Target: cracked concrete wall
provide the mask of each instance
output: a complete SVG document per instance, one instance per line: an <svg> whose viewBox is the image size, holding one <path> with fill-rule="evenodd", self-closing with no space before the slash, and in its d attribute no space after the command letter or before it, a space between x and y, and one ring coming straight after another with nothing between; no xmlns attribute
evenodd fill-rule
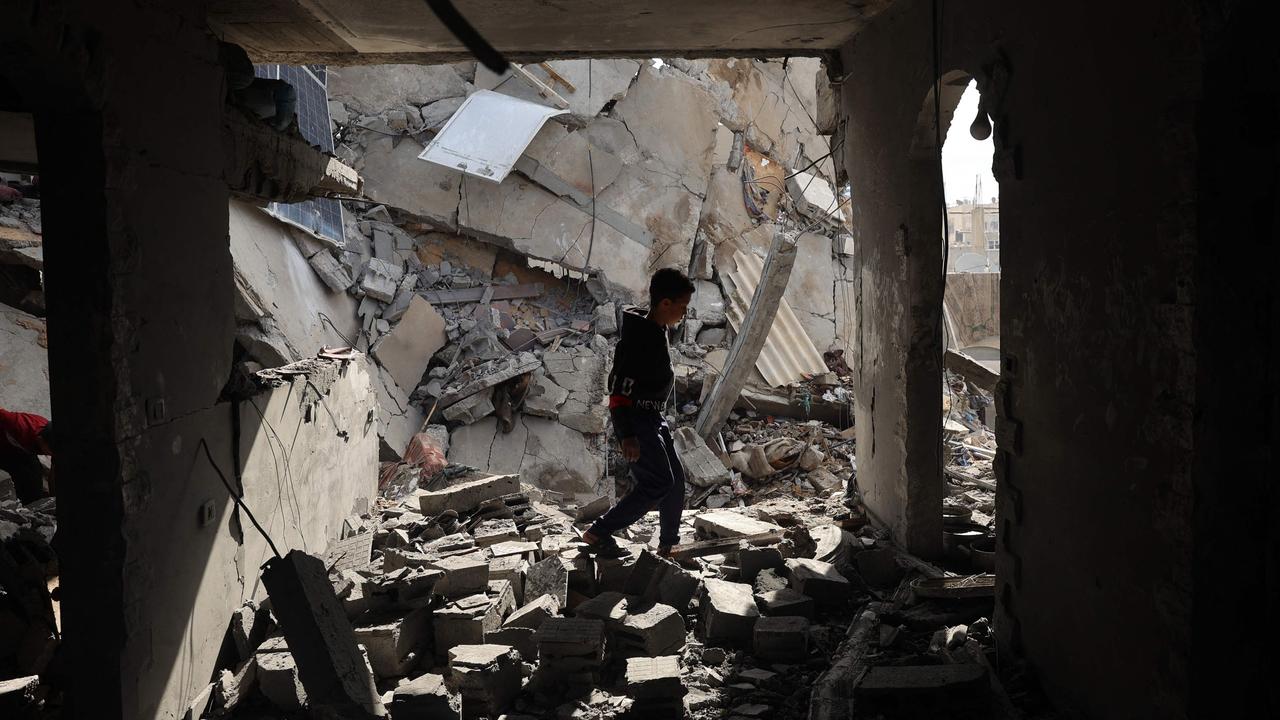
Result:
<svg viewBox="0 0 1280 720"><path fill-rule="evenodd" d="M245 502L283 555L292 547L323 556L328 543L338 537L344 520L358 501L371 501L377 494L377 433L367 421L375 403L368 374L361 363L351 362L319 399L313 385L324 380L305 376L236 404L224 403L164 425L149 439L167 455L167 462L150 470L168 478L152 487L147 506L157 509L131 524L130 537L138 553L130 573L146 578L147 594L136 599L134 622L142 624L129 643L137 674L127 683L139 703L135 717L182 718L188 704L210 679L233 611L244 601L264 599L258 568L272 555L268 545L230 496L218 472L233 484L238 461ZM214 519L208 526L201 523L199 509L208 502L213 507ZM232 414L239 410L239 456L236 460ZM217 469L206 458L201 444L206 442ZM190 592L190 602L174 601Z"/></svg>
<svg viewBox="0 0 1280 720"><path fill-rule="evenodd" d="M1094 13L1059 13L1047 6L990 0L945 6L940 66L948 80L976 76L995 123L995 172L1001 188L1002 252L1001 300L1018 310L1001 318L1002 379L999 388L997 627L1005 652L1027 659L1055 701L1069 712L1089 717L1189 716L1189 698L1199 693L1221 699L1217 684L1236 669L1208 670L1221 654L1200 659L1207 675L1192 674L1192 599L1212 590L1193 583L1193 548L1209 543L1203 563L1234 554L1193 526L1192 465L1199 453L1194 441L1195 369L1204 347L1195 344L1197 162L1196 138L1202 53L1199 5L1148 1L1105 8L1103 24ZM903 0L844 49L843 113L848 121L845 161L854 189L854 224L859 262L858 448L860 485L884 521L922 535L915 544L936 548L939 417L941 179L931 145L913 145L912 136L933 138L930 58L930 3ZM1070 88L1045 91L1060 78L1071 78ZM1213 106L1229 116L1242 105ZM942 103L947 123L953 97Z"/></svg>
<svg viewBox="0 0 1280 720"><path fill-rule="evenodd" d="M735 130L745 133L754 162L772 165L779 192L772 192L766 207L773 209L781 188L782 167L818 159L817 170L833 176L827 138L819 134L814 120L819 60L795 57L785 62L748 60L670 61L660 68L647 61L555 61L548 64L574 84L574 91L559 83L575 114L544 126L504 182L497 185L416 159L430 136L441 94L465 92L469 85L456 65L409 71L402 66L334 70L333 96L337 110L340 153L362 172L369 197L410 213L442 229L463 234L533 257L596 272L627 301L642 301L651 271L664 266L687 268L694 238L701 227L715 247L767 245L773 233L745 211L741 178L722 166ZM835 324L831 286L818 293L791 293L801 306L813 306L810 323L823 350L830 344ZM474 83L530 100L538 95L520 80L495 78L479 69ZM530 72L550 77L533 65ZM590 66L593 79L583 87Z"/></svg>
<svg viewBox="0 0 1280 720"><path fill-rule="evenodd" d="M271 217L260 208L234 200L229 207L229 239L238 296L237 319L242 327L241 341L255 358L268 367L315 356L321 347L347 345L347 338L354 338L359 330L355 300L346 293L333 291L321 281L294 240L293 233L300 232Z"/></svg>

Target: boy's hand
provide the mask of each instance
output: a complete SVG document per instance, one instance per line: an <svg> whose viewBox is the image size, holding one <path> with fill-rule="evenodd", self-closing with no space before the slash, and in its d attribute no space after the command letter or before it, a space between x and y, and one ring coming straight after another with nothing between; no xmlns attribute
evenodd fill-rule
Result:
<svg viewBox="0 0 1280 720"><path fill-rule="evenodd" d="M623 457L628 462L636 462L640 456L640 449L637 437L630 437L622 440L621 445Z"/></svg>

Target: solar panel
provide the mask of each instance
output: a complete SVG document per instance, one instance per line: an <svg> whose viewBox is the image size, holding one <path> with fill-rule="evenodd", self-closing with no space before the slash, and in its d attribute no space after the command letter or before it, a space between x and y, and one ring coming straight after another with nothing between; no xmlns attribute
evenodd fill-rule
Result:
<svg viewBox="0 0 1280 720"><path fill-rule="evenodd" d="M334 148L326 85L327 71L324 65L291 66L287 65L256 65L254 73L259 77L284 80L295 88L297 95L297 121L299 132L307 142L325 152L332 153ZM314 198L302 202L289 204L271 202L267 211L277 218L341 245L345 244L342 206L338 200Z"/></svg>

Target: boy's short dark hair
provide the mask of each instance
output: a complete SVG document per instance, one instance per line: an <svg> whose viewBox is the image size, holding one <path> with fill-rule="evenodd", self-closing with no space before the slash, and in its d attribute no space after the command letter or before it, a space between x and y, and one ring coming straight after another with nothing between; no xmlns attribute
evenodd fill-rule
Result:
<svg viewBox="0 0 1280 720"><path fill-rule="evenodd" d="M649 289L651 307L655 306L663 299L677 300L692 295L695 290L694 284L683 272L674 268L663 268L654 273L651 279Z"/></svg>

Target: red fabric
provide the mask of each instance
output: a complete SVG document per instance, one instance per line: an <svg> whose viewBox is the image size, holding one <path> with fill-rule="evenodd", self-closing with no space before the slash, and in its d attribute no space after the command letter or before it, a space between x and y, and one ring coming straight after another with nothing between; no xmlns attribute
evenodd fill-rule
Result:
<svg viewBox="0 0 1280 720"><path fill-rule="evenodd" d="M39 435L50 422L45 418L35 414L7 411L0 408L0 442L5 450L12 451L16 450L32 454L40 454Z"/></svg>
<svg viewBox="0 0 1280 720"><path fill-rule="evenodd" d="M631 398L623 395L611 395L609 401L609 407L611 410L619 407L628 407L633 404Z"/></svg>

